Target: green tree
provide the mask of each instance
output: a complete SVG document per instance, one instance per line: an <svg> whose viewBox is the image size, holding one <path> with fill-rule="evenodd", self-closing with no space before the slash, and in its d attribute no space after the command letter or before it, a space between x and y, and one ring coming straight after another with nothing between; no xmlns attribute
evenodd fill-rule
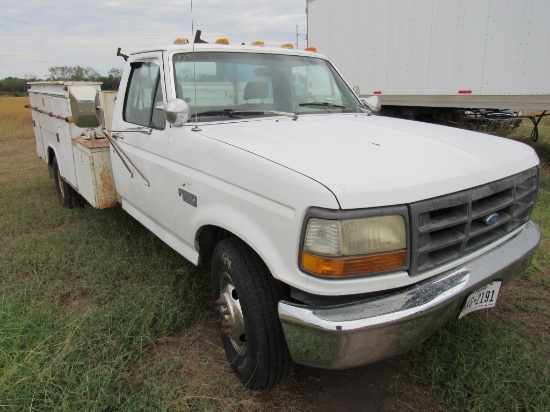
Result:
<svg viewBox="0 0 550 412"><path fill-rule="evenodd" d="M13 77L8 77L0 81L0 92L3 94L16 95L20 95L25 93L27 88L26 85L26 81L27 80Z"/></svg>
<svg viewBox="0 0 550 412"><path fill-rule="evenodd" d="M24 75L24 79L27 81L37 81L39 78L35 75L37 74L31 73L25 73Z"/></svg>
<svg viewBox="0 0 550 412"><path fill-rule="evenodd" d="M48 69L49 73L46 80L53 81L60 81L64 80L75 81L97 81L102 83L102 90L118 90L122 74L122 70L117 68L111 68L108 72L108 76L103 76L97 71L91 67L73 66L53 66ZM0 94L9 95L25 95L27 92L27 82L36 81L40 81L36 75L32 73L25 73L23 78L10 77L0 80Z"/></svg>
<svg viewBox="0 0 550 412"><path fill-rule="evenodd" d="M96 70L90 67L74 66L53 66L48 69L49 73L48 80L54 80L52 81L62 80L85 81L90 81L97 80L102 76Z"/></svg>
<svg viewBox="0 0 550 412"><path fill-rule="evenodd" d="M119 78L119 80L122 76L123 70L121 69L115 68L111 68L108 73L108 77Z"/></svg>
<svg viewBox="0 0 550 412"><path fill-rule="evenodd" d="M122 75L122 69L112 68L108 71L108 76L99 78L102 83L102 89L105 90L118 90L118 89Z"/></svg>

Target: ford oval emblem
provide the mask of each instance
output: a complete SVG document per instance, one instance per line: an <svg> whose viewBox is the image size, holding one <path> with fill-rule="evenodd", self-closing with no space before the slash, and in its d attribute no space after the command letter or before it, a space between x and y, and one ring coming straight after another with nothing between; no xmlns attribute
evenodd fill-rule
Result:
<svg viewBox="0 0 550 412"><path fill-rule="evenodd" d="M485 218L484 221L486 225L490 226L496 224L500 219L500 215L497 213L493 213Z"/></svg>

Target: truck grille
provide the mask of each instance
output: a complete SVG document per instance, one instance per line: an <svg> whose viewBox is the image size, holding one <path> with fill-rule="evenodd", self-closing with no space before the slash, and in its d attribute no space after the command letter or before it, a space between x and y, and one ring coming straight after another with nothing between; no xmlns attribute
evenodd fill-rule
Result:
<svg viewBox="0 0 550 412"><path fill-rule="evenodd" d="M411 204L411 259L410 274L414 275L455 260L475 251L501 238L521 226L529 220L536 201L538 185L538 168L534 167L522 173L482 186L448 195ZM491 225L484 221L493 214L497 214L499 219ZM494 215L493 220L497 219Z"/></svg>

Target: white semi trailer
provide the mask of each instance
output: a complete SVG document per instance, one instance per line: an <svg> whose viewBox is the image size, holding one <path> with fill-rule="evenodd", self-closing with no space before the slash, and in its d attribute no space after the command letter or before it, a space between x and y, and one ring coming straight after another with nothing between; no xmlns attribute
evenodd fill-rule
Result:
<svg viewBox="0 0 550 412"><path fill-rule="evenodd" d="M356 87L362 97L379 95L382 106L382 114L413 119L434 118L449 122L471 122L503 119L520 110L544 111L550 108L550 23L550 2L546 0L414 0L407 1L343 0L307 0L308 44L327 56L335 63L349 83Z"/></svg>

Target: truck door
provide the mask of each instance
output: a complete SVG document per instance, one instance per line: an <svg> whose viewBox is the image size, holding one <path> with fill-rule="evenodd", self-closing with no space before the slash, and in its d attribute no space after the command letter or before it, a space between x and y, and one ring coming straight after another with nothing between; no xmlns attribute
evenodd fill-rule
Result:
<svg viewBox="0 0 550 412"><path fill-rule="evenodd" d="M119 93L118 99L125 99L117 102L113 124L113 134L121 148L134 165L124 163L111 146L111 156L115 183L124 209L152 231L160 235L167 228L167 196L165 188L167 161L169 128L166 123L162 108L166 101L166 91L163 73L163 65L161 52L131 56L130 64L131 70L123 78L120 90L125 90L124 94ZM142 173L142 177L136 168Z"/></svg>

